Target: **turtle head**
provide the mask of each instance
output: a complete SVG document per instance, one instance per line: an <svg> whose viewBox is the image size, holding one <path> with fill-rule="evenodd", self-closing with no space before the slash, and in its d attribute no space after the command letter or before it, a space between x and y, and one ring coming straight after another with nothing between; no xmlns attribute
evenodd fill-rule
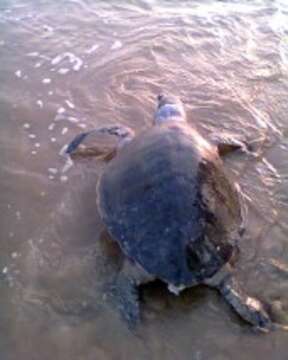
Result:
<svg viewBox="0 0 288 360"><path fill-rule="evenodd" d="M170 95L163 94L159 94L157 97L157 106L156 111L154 117L155 124L161 124L170 121L177 121L186 122L186 117L185 112L182 101L178 98L174 96Z"/></svg>

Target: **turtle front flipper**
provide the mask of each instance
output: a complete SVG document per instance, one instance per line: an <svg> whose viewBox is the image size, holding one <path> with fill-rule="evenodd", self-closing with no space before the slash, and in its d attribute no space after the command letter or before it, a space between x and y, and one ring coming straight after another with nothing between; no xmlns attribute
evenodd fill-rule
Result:
<svg viewBox="0 0 288 360"><path fill-rule="evenodd" d="M230 134L224 133L226 134L221 134L219 135L213 134L211 138L212 143L213 143L217 146L218 152L221 157L229 154L235 151L240 151L244 153L250 153L251 150L249 145L246 141L246 140L240 137L232 136Z"/></svg>
<svg viewBox="0 0 288 360"><path fill-rule="evenodd" d="M212 286L218 289L221 294L243 320L255 326L259 330L267 332L273 329L273 324L266 310L264 305L258 299L248 296L233 276L229 268L224 267L224 270L220 271L220 276L218 273L211 278L205 281L208 286Z"/></svg>
<svg viewBox="0 0 288 360"><path fill-rule="evenodd" d="M90 131L81 133L76 136L68 145L65 150L64 154L70 156L73 160L81 158L98 158L107 161L111 160L116 154L118 149L124 146L127 142L131 141L134 136L134 131L127 127L120 125L113 125L109 126L96 128ZM109 146L108 144L101 145L101 139L99 139L99 135L111 135L117 138L117 143Z"/></svg>

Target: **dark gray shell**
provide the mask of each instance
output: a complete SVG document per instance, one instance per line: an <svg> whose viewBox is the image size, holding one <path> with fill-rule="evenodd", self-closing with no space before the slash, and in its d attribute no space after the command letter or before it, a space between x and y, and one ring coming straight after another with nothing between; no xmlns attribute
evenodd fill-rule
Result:
<svg viewBox="0 0 288 360"><path fill-rule="evenodd" d="M206 142L198 133L187 125L169 125L155 126L141 134L129 143L108 165L100 179L98 187L98 205L103 220L112 236L120 245L125 254L131 259L140 264L148 273L176 286L180 285L191 286L201 282L212 275L231 258L235 247L235 241L241 221L241 210L237 190L225 175L222 162L215 147Z"/></svg>

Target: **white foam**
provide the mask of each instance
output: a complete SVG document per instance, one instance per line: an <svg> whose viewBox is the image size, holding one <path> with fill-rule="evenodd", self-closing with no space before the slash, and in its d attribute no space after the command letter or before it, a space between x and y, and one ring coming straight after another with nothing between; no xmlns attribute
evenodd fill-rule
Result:
<svg viewBox="0 0 288 360"><path fill-rule="evenodd" d="M111 46L111 50L116 50L122 48L123 45L121 41L120 40L116 40Z"/></svg>
<svg viewBox="0 0 288 360"><path fill-rule="evenodd" d="M49 175L49 179L52 180L56 178L52 175Z"/></svg>
<svg viewBox="0 0 288 360"><path fill-rule="evenodd" d="M21 70L17 70L15 73L15 75L19 78L21 78L22 74L22 71Z"/></svg>
<svg viewBox="0 0 288 360"><path fill-rule="evenodd" d="M53 27L50 26L45 24L44 26L43 24L43 29L48 32L52 33L54 31Z"/></svg>
<svg viewBox="0 0 288 360"><path fill-rule="evenodd" d="M46 192L44 191L43 190L40 194L41 197L45 197L46 196Z"/></svg>
<svg viewBox="0 0 288 360"><path fill-rule="evenodd" d="M50 84L51 83L51 79L49 78L44 78L43 80L42 78L42 83L45 84Z"/></svg>
<svg viewBox="0 0 288 360"><path fill-rule="evenodd" d="M34 67L37 68L41 67L42 65L42 63L38 62L36 63L35 63Z"/></svg>
<svg viewBox="0 0 288 360"><path fill-rule="evenodd" d="M78 125L80 128L85 129L87 128L87 125L83 123L82 123Z"/></svg>
<svg viewBox="0 0 288 360"><path fill-rule="evenodd" d="M32 57L38 57L40 55L39 52L31 52L27 54L27 56Z"/></svg>
<svg viewBox="0 0 288 360"><path fill-rule="evenodd" d="M63 75L67 74L70 70L67 68L60 68L58 71L59 74Z"/></svg>
<svg viewBox="0 0 288 360"><path fill-rule="evenodd" d="M70 116L66 119L69 119L67 120L73 123L77 123L80 121L75 117Z"/></svg>
<svg viewBox="0 0 288 360"><path fill-rule="evenodd" d="M66 134L68 130L68 128L66 127L62 129L62 135Z"/></svg>
<svg viewBox="0 0 288 360"><path fill-rule="evenodd" d="M40 146L40 143L36 143L33 145L37 148L40 148L41 144Z"/></svg>
<svg viewBox="0 0 288 360"><path fill-rule="evenodd" d="M49 61L51 60L51 58L45 55L43 55L39 54L39 58L42 59Z"/></svg>
<svg viewBox="0 0 288 360"><path fill-rule="evenodd" d="M83 64L83 61L79 59L79 62L78 60L74 66L73 67L74 72L75 71L79 71L81 68Z"/></svg>
<svg viewBox="0 0 288 360"><path fill-rule="evenodd" d="M12 258L15 259L20 256L20 254L16 252L12 252L11 255Z"/></svg>
<svg viewBox="0 0 288 360"><path fill-rule="evenodd" d="M65 102L69 108L70 107L72 109L76 108L75 107L75 106L71 101L67 100L65 100Z"/></svg>
<svg viewBox="0 0 288 360"><path fill-rule="evenodd" d="M55 123L51 123L48 128L49 131L53 131L54 127L55 127Z"/></svg>
<svg viewBox="0 0 288 360"><path fill-rule="evenodd" d="M43 101L41 100L37 100L37 105L41 108L43 108Z"/></svg>
<svg viewBox="0 0 288 360"><path fill-rule="evenodd" d="M51 63L52 65L56 65L61 62L64 58L65 57L63 54L61 55L56 56L54 59L52 59Z"/></svg>
<svg viewBox="0 0 288 360"><path fill-rule="evenodd" d="M36 135L31 133L32 134L27 135L30 137L28 138L35 139L36 137Z"/></svg>
<svg viewBox="0 0 288 360"><path fill-rule="evenodd" d="M54 137L53 136L50 140L52 141L50 142L56 142L56 138Z"/></svg>
<svg viewBox="0 0 288 360"><path fill-rule="evenodd" d="M82 59L69 52L65 52L65 53L59 55L52 59L51 63L52 65L56 65L63 61L64 59L68 58L68 61L73 65L72 69L75 71L79 71L83 65L83 63Z"/></svg>
<svg viewBox="0 0 288 360"><path fill-rule="evenodd" d="M71 156L68 156L66 162L63 167L61 172L64 173L68 171L74 164L73 160L69 157Z"/></svg>
<svg viewBox="0 0 288 360"><path fill-rule="evenodd" d="M34 150L32 151L31 152L32 155L36 155L37 153L38 152Z"/></svg>
<svg viewBox="0 0 288 360"><path fill-rule="evenodd" d="M8 272L8 267L4 267L2 270L3 275L4 274L7 274Z"/></svg>
<svg viewBox="0 0 288 360"><path fill-rule="evenodd" d="M27 129L31 128L31 124L27 123L26 122L23 126L23 128Z"/></svg>
<svg viewBox="0 0 288 360"><path fill-rule="evenodd" d="M53 95L53 91L49 91L48 94L49 96Z"/></svg>
<svg viewBox="0 0 288 360"><path fill-rule="evenodd" d="M67 118L68 117L63 114L56 114L55 118L54 119L55 123L56 122L67 119Z"/></svg>
<svg viewBox="0 0 288 360"><path fill-rule="evenodd" d="M85 50L86 55L87 54L91 54L95 52L99 47L99 45L97 44L93 44L95 45L92 45L89 49Z"/></svg>
<svg viewBox="0 0 288 360"><path fill-rule="evenodd" d="M60 149L59 154L61 156L65 156L65 153L68 147L68 144L66 144Z"/></svg>
<svg viewBox="0 0 288 360"><path fill-rule="evenodd" d="M64 113L65 111L66 113L66 109L64 107L60 107L59 109L58 107L57 114L61 114L60 115Z"/></svg>
<svg viewBox="0 0 288 360"><path fill-rule="evenodd" d="M52 174L57 174L58 173L58 169L56 168L48 168L48 172Z"/></svg>
<svg viewBox="0 0 288 360"><path fill-rule="evenodd" d="M63 174L60 178L60 181L63 182L67 182L68 180L68 176L64 175Z"/></svg>

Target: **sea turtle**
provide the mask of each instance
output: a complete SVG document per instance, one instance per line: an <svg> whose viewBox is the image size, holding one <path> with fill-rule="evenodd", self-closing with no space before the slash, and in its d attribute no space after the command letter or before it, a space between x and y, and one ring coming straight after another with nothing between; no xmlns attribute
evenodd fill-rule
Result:
<svg viewBox="0 0 288 360"><path fill-rule="evenodd" d="M111 236L119 245L126 257L125 263L116 280L113 289L120 306L122 314L131 325L139 320L139 305L137 293L137 285L157 279L167 284L169 290L176 294L185 288L200 284L204 284L217 289L225 299L243 319L260 329L270 329L271 321L264 305L258 300L247 295L237 282L233 275L232 264L238 250L237 244L242 232L243 215L239 190L225 173L221 156L235 149L247 149L244 143L227 137L222 141L207 141L187 122L183 105L178 98L168 95L158 95L153 126L135 136L131 129L123 126L115 125L99 128L78 135L67 147L66 152L72 160L82 157L99 155L99 148L93 142L94 135L101 133L115 135L119 140L116 150L107 157L109 161L98 182L97 191L97 202L99 213ZM85 139L90 139L90 146L85 146Z"/></svg>

